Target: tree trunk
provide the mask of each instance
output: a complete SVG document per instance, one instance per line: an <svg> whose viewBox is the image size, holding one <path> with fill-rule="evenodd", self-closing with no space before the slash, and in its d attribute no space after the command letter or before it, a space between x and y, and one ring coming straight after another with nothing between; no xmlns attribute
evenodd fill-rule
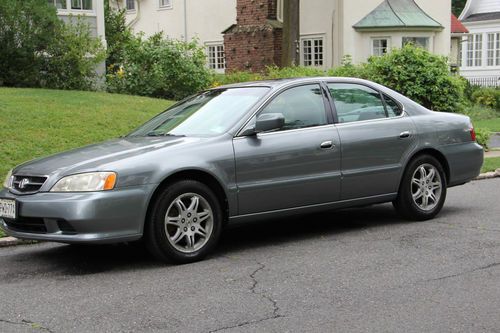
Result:
<svg viewBox="0 0 500 333"><path fill-rule="evenodd" d="M299 58L300 54L299 50L300 32L300 0L283 0L283 34L282 57L282 66L284 67L294 65L299 65Z"/></svg>

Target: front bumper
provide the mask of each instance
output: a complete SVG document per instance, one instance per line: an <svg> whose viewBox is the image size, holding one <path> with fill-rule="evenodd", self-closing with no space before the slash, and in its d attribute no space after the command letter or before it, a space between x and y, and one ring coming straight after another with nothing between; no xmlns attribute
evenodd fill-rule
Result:
<svg viewBox="0 0 500 333"><path fill-rule="evenodd" d="M54 193L42 192L31 195L17 196L4 189L0 191L0 198L11 198L17 201L18 216L17 220L0 219L0 226L7 234L21 239L51 241L66 243L111 243L138 240L142 235L149 200L154 190L155 185L145 185L143 186L129 187L103 192L73 193Z"/></svg>

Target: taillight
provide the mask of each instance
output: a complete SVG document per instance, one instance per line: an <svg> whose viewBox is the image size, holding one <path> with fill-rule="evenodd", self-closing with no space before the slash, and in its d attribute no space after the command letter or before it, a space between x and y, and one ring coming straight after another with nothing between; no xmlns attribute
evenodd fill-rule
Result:
<svg viewBox="0 0 500 333"><path fill-rule="evenodd" d="M476 134L474 129L471 125L471 128L469 130L472 141L476 141Z"/></svg>

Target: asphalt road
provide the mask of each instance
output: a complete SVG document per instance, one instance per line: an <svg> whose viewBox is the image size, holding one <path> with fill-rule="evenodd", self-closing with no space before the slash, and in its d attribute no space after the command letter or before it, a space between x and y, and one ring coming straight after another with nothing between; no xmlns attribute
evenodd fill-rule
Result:
<svg viewBox="0 0 500 333"><path fill-rule="evenodd" d="M130 246L80 247L52 244L43 244L0 249L0 332L130 332L145 331L202 332L500 332L500 179L473 182L464 186L450 189L447 202L439 218L426 222L404 222L396 216L390 205L374 206L302 217L291 221L275 221L228 231L215 254L204 262L182 266L165 266L154 261L145 253Z"/></svg>

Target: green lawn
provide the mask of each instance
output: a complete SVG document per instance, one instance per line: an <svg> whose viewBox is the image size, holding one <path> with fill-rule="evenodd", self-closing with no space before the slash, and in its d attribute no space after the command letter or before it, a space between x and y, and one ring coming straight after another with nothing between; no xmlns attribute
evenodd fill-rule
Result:
<svg viewBox="0 0 500 333"><path fill-rule="evenodd" d="M123 135L171 105L171 101L156 99L115 94L88 92L33 89L0 88L0 176L2 183L9 169L22 162L51 154L116 137Z"/></svg>
<svg viewBox="0 0 500 333"><path fill-rule="evenodd" d="M500 118L492 118L494 119L474 120L473 121L474 127L490 131L491 132L500 132Z"/></svg>
<svg viewBox="0 0 500 333"><path fill-rule="evenodd" d="M500 168L500 157L494 157L490 158L485 158L484 161L483 168L482 166L481 172L483 173L491 171L495 171L495 170Z"/></svg>

